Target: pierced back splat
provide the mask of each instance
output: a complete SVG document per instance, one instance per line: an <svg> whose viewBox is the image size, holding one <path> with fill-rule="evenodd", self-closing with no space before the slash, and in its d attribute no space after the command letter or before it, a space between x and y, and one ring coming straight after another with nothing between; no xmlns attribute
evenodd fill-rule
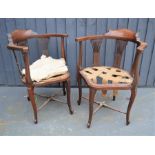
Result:
<svg viewBox="0 0 155 155"><path fill-rule="evenodd" d="M103 39L92 39L94 40L90 40L93 50L93 66L99 66L100 64L100 50L102 42Z"/></svg>
<svg viewBox="0 0 155 155"><path fill-rule="evenodd" d="M121 40L117 40L116 43L116 50L114 64L113 66L116 67L120 68L122 57L124 51L128 42L126 41Z"/></svg>

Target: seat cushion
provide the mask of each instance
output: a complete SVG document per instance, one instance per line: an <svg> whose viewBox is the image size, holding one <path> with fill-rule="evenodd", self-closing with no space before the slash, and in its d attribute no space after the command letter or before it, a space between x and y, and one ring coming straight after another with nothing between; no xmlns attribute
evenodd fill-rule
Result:
<svg viewBox="0 0 155 155"><path fill-rule="evenodd" d="M88 83L93 83L101 85L102 84L131 84L133 80L133 79L130 74L126 71L118 68L105 66L101 66L97 67L90 67L84 68L84 69L80 71L80 73L85 79Z"/></svg>
<svg viewBox="0 0 155 155"><path fill-rule="evenodd" d="M42 86L49 86L47 85L52 84L65 81L70 78L70 76L69 72L66 72L66 73L59 75L51 77L47 79L44 79L38 82L34 81L33 84L33 85L37 87ZM25 83L26 83L26 81L25 76L22 78L22 82Z"/></svg>
<svg viewBox="0 0 155 155"><path fill-rule="evenodd" d="M44 55L42 55L40 59L36 61L31 65L30 66L30 74L32 81L34 81L39 82L43 80L48 79L55 76L64 74L68 72L68 68L67 67L64 59L63 58L59 59L54 59L51 57L47 57ZM25 75L25 69L23 69L22 72L23 75Z"/></svg>

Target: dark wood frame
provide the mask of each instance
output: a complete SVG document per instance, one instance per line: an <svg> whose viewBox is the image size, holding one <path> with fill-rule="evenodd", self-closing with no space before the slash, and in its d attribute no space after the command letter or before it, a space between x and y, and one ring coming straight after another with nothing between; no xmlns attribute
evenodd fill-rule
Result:
<svg viewBox="0 0 155 155"><path fill-rule="evenodd" d="M140 58L144 50L147 46L147 43L140 41L136 33L130 30L126 29L121 29L117 30L109 31L109 32L105 34L88 36L79 37L74 40L79 43L79 56L77 66L77 79L78 83L79 93L78 105L82 104L81 103L82 95L82 79L83 79L89 88L89 116L88 120L87 127L90 128L92 120L93 112L93 106L95 95L97 90L107 91L108 90L131 90L131 94L126 114L126 122L127 126L129 123L129 119L130 113L134 100L136 96L137 89L137 85L139 80L139 68ZM103 84L99 85L94 83L95 84L90 83L85 76L81 75L80 72L84 69L82 66L83 45L84 40L85 41L97 40L99 39L114 39L122 41L129 41L134 43L137 45L135 57L131 68L130 74L133 78L133 80L132 84ZM123 50L120 45L117 52L116 52L114 64L113 66L116 67L120 68L120 65L123 52ZM99 66L99 57L100 49L98 48L94 48L93 51L93 66ZM113 100L115 100L115 96L113 96ZM120 111L115 109L114 109L116 111ZM113 108L109 108L112 109L113 111Z"/></svg>
<svg viewBox="0 0 155 155"><path fill-rule="evenodd" d="M64 39L69 36L66 34L37 34L35 33L31 30L16 30L12 32L9 37L9 43L7 47L13 52L15 58L19 73L20 73L22 82L24 83L27 88L28 96L28 101L31 101L32 109L33 107L34 117L34 123L36 123L38 122L37 111L38 111L35 100L34 88L37 87L46 86L50 84L58 83L62 83L63 87L63 93L65 96L67 92L67 102L69 109L70 114L73 114L73 111L71 106L70 93L70 77L69 73L63 76L58 76L52 79L46 80L43 82L33 82L31 79L30 75L30 71L29 66L30 66L29 61L29 48L27 44L27 40L33 38L41 38L60 37L61 39L61 57L65 59L66 60L65 52ZM20 67L18 63L18 60L16 55L16 51L17 51L21 52L23 57L25 69L25 75L24 79L23 79Z"/></svg>

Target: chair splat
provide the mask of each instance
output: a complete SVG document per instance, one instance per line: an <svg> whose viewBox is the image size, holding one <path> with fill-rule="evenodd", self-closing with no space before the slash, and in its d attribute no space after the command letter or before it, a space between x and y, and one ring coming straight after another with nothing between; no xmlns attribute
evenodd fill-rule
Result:
<svg viewBox="0 0 155 155"><path fill-rule="evenodd" d="M123 53L125 50L126 46L128 42L126 41L121 40L117 40L116 43L116 50L114 64L113 66L116 67L120 67L123 54Z"/></svg>
<svg viewBox="0 0 155 155"><path fill-rule="evenodd" d="M94 40L90 40L93 50L93 65L95 66L99 66L100 64L100 50L102 42L103 39L92 39Z"/></svg>

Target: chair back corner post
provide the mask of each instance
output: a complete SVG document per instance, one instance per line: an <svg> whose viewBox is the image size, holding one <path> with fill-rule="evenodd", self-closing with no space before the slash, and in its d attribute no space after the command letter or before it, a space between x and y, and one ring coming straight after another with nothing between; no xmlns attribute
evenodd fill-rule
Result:
<svg viewBox="0 0 155 155"><path fill-rule="evenodd" d="M82 69L82 65L83 51L83 46L82 41L79 41L79 54L77 64L77 70L78 72Z"/></svg>
<svg viewBox="0 0 155 155"><path fill-rule="evenodd" d="M132 77L133 76L134 77L133 86L136 87L137 87L140 77L139 68L140 70L140 61L142 54L144 51L144 50L147 46L148 45L144 46L146 45L143 46L143 42L139 42L137 45L135 56L131 69L130 73ZM144 44L146 44L145 42ZM141 47L143 48L140 48Z"/></svg>
<svg viewBox="0 0 155 155"><path fill-rule="evenodd" d="M61 36L61 57L65 59L66 62L66 55L65 51L64 38L65 37Z"/></svg>

